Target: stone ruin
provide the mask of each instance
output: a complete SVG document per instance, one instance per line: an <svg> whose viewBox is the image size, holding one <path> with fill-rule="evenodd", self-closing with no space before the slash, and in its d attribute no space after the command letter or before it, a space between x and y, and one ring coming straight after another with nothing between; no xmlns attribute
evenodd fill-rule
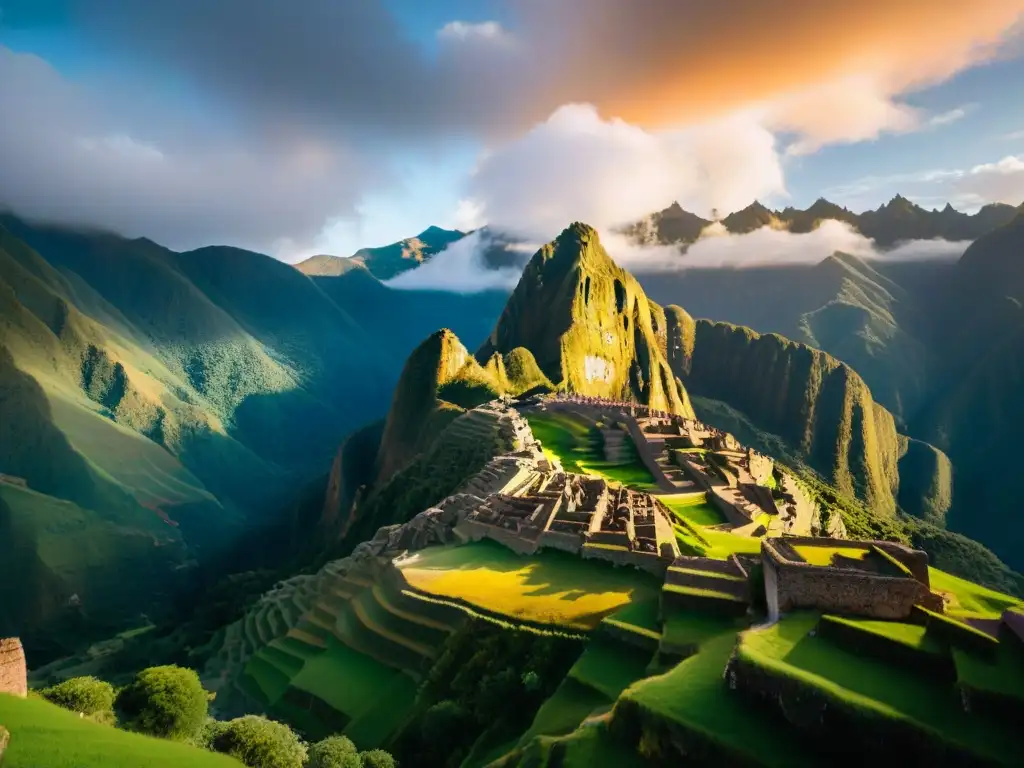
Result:
<svg viewBox="0 0 1024 768"><path fill-rule="evenodd" d="M906 620L917 604L940 613L944 608L943 598L930 590L927 553L897 543L880 541L854 541L826 539L811 537L766 538L762 543L762 560L769 617L772 621L782 613L799 609L814 609L832 613L850 614L889 620ZM834 549L830 565L818 565L807 562L798 547Z"/></svg>
<svg viewBox="0 0 1024 768"><path fill-rule="evenodd" d="M10 694L22 697L27 696L27 671L25 654L20 639L16 638L0 639L0 693Z"/></svg>

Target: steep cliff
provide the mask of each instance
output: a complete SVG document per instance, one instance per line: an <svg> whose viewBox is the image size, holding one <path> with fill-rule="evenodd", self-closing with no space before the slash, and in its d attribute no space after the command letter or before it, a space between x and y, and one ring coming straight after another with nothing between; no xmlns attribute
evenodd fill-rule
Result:
<svg viewBox="0 0 1024 768"><path fill-rule="evenodd" d="M951 507L953 495L953 468L949 457L939 449L923 441L901 437L903 446L899 463L900 483L898 501L904 511L938 525L944 525L946 514Z"/></svg>
<svg viewBox="0 0 1024 768"><path fill-rule="evenodd" d="M473 358L452 331L443 329L432 334L414 350L405 364L393 397L378 451L375 475L377 479L387 479L427 447L430 440L467 405L471 407L499 395L501 387Z"/></svg>
<svg viewBox="0 0 1024 768"><path fill-rule="evenodd" d="M701 320L696 322L691 354L678 351L676 372L695 395L724 401L748 415L760 428L780 436L808 464L843 491L866 501L873 509L893 513L899 483L897 468L900 447L892 414L874 402L866 385L852 369L822 352L773 334L763 336L747 328Z"/></svg>
<svg viewBox="0 0 1024 768"><path fill-rule="evenodd" d="M478 350L477 359L486 363L496 351L503 354L520 347L530 350L541 371L555 386L586 395L637 400L656 408L691 416L692 408L685 390L673 375L665 355L667 327L664 314L654 310L638 282L629 273L615 265L603 247L595 229L576 222L536 253L531 259L488 341Z"/></svg>

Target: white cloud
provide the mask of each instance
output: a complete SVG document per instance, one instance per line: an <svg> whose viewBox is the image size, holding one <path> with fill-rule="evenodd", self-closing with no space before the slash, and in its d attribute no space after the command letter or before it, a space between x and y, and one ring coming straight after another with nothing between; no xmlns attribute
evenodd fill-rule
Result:
<svg viewBox="0 0 1024 768"><path fill-rule="evenodd" d="M997 162L977 165L968 172L960 175L954 182L953 187L958 193L969 196L980 204L996 202L1018 205L1024 200L1024 155L1020 156L1008 156Z"/></svg>
<svg viewBox="0 0 1024 768"><path fill-rule="evenodd" d="M943 113L935 115L928 121L930 126L936 127L948 125L958 121L965 117L969 111L970 107L958 107Z"/></svg>
<svg viewBox="0 0 1024 768"><path fill-rule="evenodd" d="M903 133L920 129L925 122L920 111L894 100L885 87L873 77L861 75L844 77L804 90L775 98L771 102L760 107L766 125L774 129L797 133L799 138L787 148L787 153L793 155L811 154L826 144L855 142L874 139L884 133Z"/></svg>
<svg viewBox="0 0 1024 768"><path fill-rule="evenodd" d="M447 23L437 31L437 37L444 41L463 41L478 40L507 42L511 41L511 36L497 21L488 21L475 23L456 20Z"/></svg>
<svg viewBox="0 0 1024 768"><path fill-rule="evenodd" d="M785 194L783 174L773 135L745 113L682 130L650 132L616 119L603 120L590 104L564 105L520 139L494 149L482 158L470 182L471 195L490 225L537 240L549 240L571 221L579 220L603 229L634 221L677 200L684 206L707 216L712 208L731 210L746 206L753 198Z"/></svg>
<svg viewBox="0 0 1024 768"><path fill-rule="evenodd" d="M1020 140L1024 139L1024 129L1019 131L1011 132L1006 134L1001 137L1004 140L1008 140L1013 141Z"/></svg>
<svg viewBox="0 0 1024 768"><path fill-rule="evenodd" d="M736 269L777 265L814 265L838 251L869 260L886 261L953 260L962 255L970 243L939 240L925 240L911 241L884 252L877 249L873 242L842 221L828 220L809 233L796 234L767 227L745 234L727 234L720 230L709 232L684 252L674 246L638 246L622 236L602 234L602 240L609 252L621 266L637 273L675 272L690 269Z"/></svg>
<svg viewBox="0 0 1024 768"><path fill-rule="evenodd" d="M497 269L490 268L483 260L483 252L489 241L478 231L452 244L416 269L405 272L385 283L391 287L403 290L440 290L459 293L472 293L495 289L511 289L518 281L522 270L520 266Z"/></svg>

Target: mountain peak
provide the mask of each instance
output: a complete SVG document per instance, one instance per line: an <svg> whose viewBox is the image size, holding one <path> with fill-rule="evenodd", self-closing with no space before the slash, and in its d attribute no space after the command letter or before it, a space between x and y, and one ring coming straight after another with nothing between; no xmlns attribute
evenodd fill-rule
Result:
<svg viewBox="0 0 1024 768"><path fill-rule="evenodd" d="M519 347L531 351L542 373L557 386L571 392L617 399L632 399L660 409L688 415L693 412L685 392L672 373L666 357L663 336L667 322L663 310L650 302L634 277L616 265L601 244L597 230L583 222L574 222L532 257L490 337L476 354L481 364L497 353L506 354Z"/></svg>

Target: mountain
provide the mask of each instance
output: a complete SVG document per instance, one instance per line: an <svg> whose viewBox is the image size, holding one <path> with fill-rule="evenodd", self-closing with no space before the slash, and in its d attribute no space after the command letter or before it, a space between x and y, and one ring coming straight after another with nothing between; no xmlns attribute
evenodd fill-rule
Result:
<svg viewBox="0 0 1024 768"><path fill-rule="evenodd" d="M832 219L846 223L884 249L908 240L940 238L956 242L973 240L1010 222L1020 209L1001 203L985 205L976 214L964 214L947 204L943 210L928 211L897 194L892 200L876 209L858 214L820 197L806 209L786 208L780 211L773 211L756 201L749 206L724 217L721 222L727 231L736 234L745 234L766 226L798 233L809 233L825 220ZM623 229L624 233L638 243L679 244L687 245L695 242L710 222L682 209L677 202L669 207Z"/></svg>
<svg viewBox="0 0 1024 768"><path fill-rule="evenodd" d="M889 514L895 512L895 497L899 487L898 464L900 444L892 415L874 402L867 386L852 369L820 351L773 335L761 335L747 328L701 320L695 323L693 350L684 370L677 371L694 396L723 401L744 414L762 430L780 436L801 459L847 495L860 497L873 509Z"/></svg>
<svg viewBox="0 0 1024 768"><path fill-rule="evenodd" d="M745 234L764 227L781 228L782 224L777 215L759 202L756 201L747 207L739 211L731 213L722 219L722 223L730 233Z"/></svg>
<svg viewBox="0 0 1024 768"><path fill-rule="evenodd" d="M637 278L656 302L683 304L696 317L711 318L750 327L762 333L775 333L823 350L854 368L867 382L876 400L892 412L902 426L922 406L934 362L926 341L930 299L937 285L953 268L953 263L920 261L897 264L869 261L839 251L816 264L772 265L739 269L690 269L673 273L639 274Z"/></svg>
<svg viewBox="0 0 1024 768"><path fill-rule="evenodd" d="M156 616L210 567L234 567L235 557L279 556L311 534L291 519L293 502L310 483L327 476L340 436L385 414L404 359L422 337L421 327L450 325L477 344L485 337L504 301L504 295L482 294L469 297L396 291L383 285L362 266L337 277L309 277L269 256L218 246L178 254L145 239L130 240L107 233L31 224L5 214L0 219L0 390L4 415L0 429L0 590L0 633L20 633L33 653L60 653L50 642L80 642L111 627L135 624L142 609ZM268 527L285 530L272 546L240 544Z"/></svg>
<svg viewBox="0 0 1024 768"><path fill-rule="evenodd" d="M647 219L625 228L622 232L639 243L691 243L696 241L705 228L713 223L681 208L677 202L673 202L668 208L653 214Z"/></svg>
<svg viewBox="0 0 1024 768"><path fill-rule="evenodd" d="M417 235L386 246L361 249L349 258L321 255L311 257L295 265L296 269L309 276L336 276L342 274L358 264L365 266L368 271L382 281L390 279L403 272L414 268L465 236L464 232L432 226Z"/></svg>
<svg viewBox="0 0 1024 768"><path fill-rule="evenodd" d="M857 226L857 216L844 207L841 207L822 198L818 198L807 210L801 210L789 207L778 213L779 220L785 223L789 231L796 233L806 233L814 230L822 221L830 219L848 223Z"/></svg>
<svg viewBox="0 0 1024 768"><path fill-rule="evenodd" d="M484 363L496 353L506 354L519 347L530 350L542 372L556 386L587 395L634 400L680 414L693 414L686 392L672 373L666 358L667 321L661 308L649 301L639 283L629 273L615 265L603 247L595 229L576 222L532 256L487 342L477 351L477 359Z"/></svg>

